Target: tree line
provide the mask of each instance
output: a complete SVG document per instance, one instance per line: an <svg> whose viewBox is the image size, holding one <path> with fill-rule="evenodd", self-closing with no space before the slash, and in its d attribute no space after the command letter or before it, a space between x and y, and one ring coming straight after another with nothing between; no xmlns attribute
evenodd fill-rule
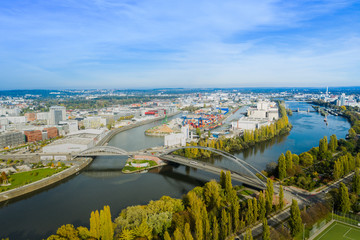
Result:
<svg viewBox="0 0 360 240"><path fill-rule="evenodd" d="M59 228L55 234L50 236L47 240L72 239L97 239L108 240L113 239L128 240L139 239L148 240L152 239L175 240L209 240L232 239L238 234L246 231L245 235L250 239L251 235L251 231L246 229L258 222L263 222L265 230L264 234L269 236L269 230L267 224L266 217L274 211L278 210L284 207L284 199L282 187L276 201L274 201L274 187L271 179L267 179L267 186L266 190L260 192L258 196L242 201L239 197L236 188L232 187L231 174L228 170L227 173L221 171L220 182L212 180L201 187L196 187L190 191L181 199L175 199L164 195L160 200L155 201L151 201L146 205L131 206L121 211L118 217L112 223L110 210L109 206L105 206L100 212L96 210L90 214L90 228L81 226L76 228L70 224L64 225Z"/></svg>

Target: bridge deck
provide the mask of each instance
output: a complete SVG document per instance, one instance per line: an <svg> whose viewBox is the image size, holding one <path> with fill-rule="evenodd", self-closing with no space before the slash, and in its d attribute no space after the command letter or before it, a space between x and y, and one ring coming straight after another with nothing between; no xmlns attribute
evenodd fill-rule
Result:
<svg viewBox="0 0 360 240"><path fill-rule="evenodd" d="M192 159L190 159L178 156L170 155L162 155L159 157L163 160L176 163L187 166L192 167L209 172L219 175L222 171L226 170L228 169L223 169L210 164L208 164L204 162L198 162ZM245 184L249 186L254 187L258 189L265 189L265 186L264 186L257 182L253 178L244 176L237 173L232 172L231 176L233 180L236 180Z"/></svg>

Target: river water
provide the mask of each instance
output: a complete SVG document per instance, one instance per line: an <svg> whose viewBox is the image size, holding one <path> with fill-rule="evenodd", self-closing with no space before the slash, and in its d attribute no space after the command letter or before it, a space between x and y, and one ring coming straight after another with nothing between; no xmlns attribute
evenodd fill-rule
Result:
<svg viewBox="0 0 360 240"><path fill-rule="evenodd" d="M166 166L160 169L156 169L144 174L121 174L121 168L125 165L126 157L97 157L92 164L79 174L49 188L5 204L0 209L0 237L8 237L12 240L17 239L42 239L54 233L63 224L70 223L76 226L89 226L90 211L100 209L105 205L109 205L114 219L126 206L148 203L151 200L156 200L165 195L178 198L196 186L202 185L210 179L219 179L216 175L183 166ZM329 136L334 133L340 138L344 138L350 125L343 117L328 116L329 125L324 124L323 117L316 113L294 113L289 119L293 126L289 135L279 137L237 154L236 155L255 166L260 170L264 169L267 163L275 161L281 153L290 150L294 153L300 153L318 145L318 141L325 135ZM145 136L143 131L158 124L159 122L138 127L118 134L108 144L130 151L163 145L163 138ZM306 109L311 106L306 103L290 102L286 105L292 109ZM231 167L224 159L215 159L218 164Z"/></svg>

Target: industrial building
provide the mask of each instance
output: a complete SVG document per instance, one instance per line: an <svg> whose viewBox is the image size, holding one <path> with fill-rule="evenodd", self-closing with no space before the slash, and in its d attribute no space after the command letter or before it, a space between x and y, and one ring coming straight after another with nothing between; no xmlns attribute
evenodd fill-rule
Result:
<svg viewBox="0 0 360 240"><path fill-rule="evenodd" d="M83 151L87 149L95 146L97 142L101 140L107 133L103 130L88 129L90 130L81 130L76 133L70 134L66 137L58 140L44 147L43 148L43 153L75 153Z"/></svg>
<svg viewBox="0 0 360 240"><path fill-rule="evenodd" d="M6 132L8 133L4 133L0 134L0 147L3 148L7 147L20 145L25 143L25 137L23 133L19 132Z"/></svg>
<svg viewBox="0 0 360 240"><path fill-rule="evenodd" d="M26 137L26 142L34 142L39 141L43 139L42 132L41 130L27 130L29 131L24 131L24 133Z"/></svg>

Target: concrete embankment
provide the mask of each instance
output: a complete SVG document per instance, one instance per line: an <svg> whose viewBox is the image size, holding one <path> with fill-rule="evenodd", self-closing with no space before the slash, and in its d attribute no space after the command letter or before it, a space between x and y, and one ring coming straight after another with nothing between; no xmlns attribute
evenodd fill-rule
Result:
<svg viewBox="0 0 360 240"><path fill-rule="evenodd" d="M119 133L136 127L151 123L156 121L161 120L165 118L165 116L163 117L159 117L143 121L133 124L119 128L111 130L107 135L96 144L98 146L103 146L107 144L113 137ZM180 113L181 112L177 112L175 113L169 114L168 117L171 117L176 115Z"/></svg>
<svg viewBox="0 0 360 240"><path fill-rule="evenodd" d="M80 165L75 165L63 171L35 182L4 192L0 193L0 203L25 195L44 188L54 184L67 178L75 174L83 169L87 166L92 162L92 159L87 158L89 159L84 160Z"/></svg>

